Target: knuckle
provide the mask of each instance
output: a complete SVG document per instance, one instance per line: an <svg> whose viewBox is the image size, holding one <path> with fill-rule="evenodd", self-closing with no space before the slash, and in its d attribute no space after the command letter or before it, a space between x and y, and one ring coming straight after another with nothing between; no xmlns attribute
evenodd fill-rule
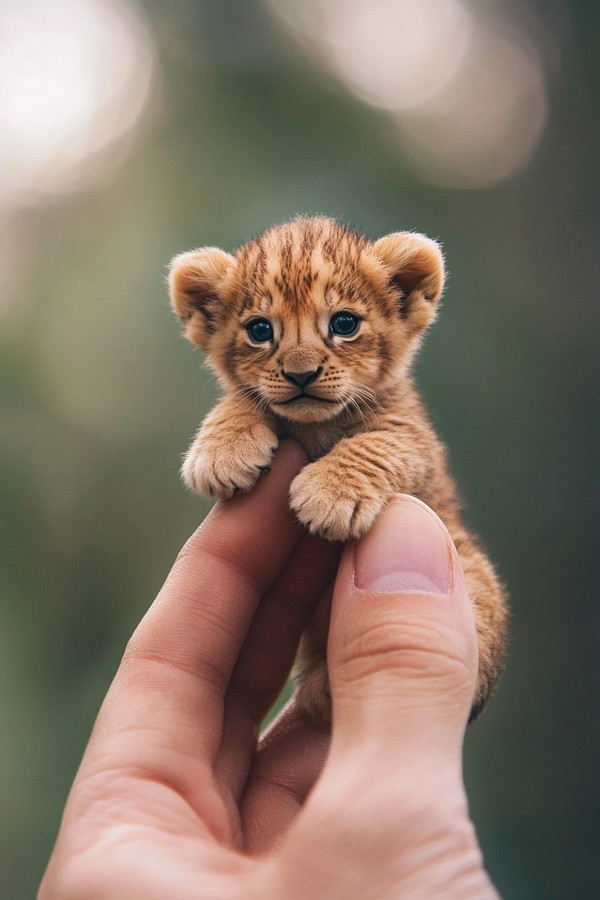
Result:
<svg viewBox="0 0 600 900"><path fill-rule="evenodd" d="M335 665L338 679L348 682L360 681L382 672L412 673L421 677L440 677L471 681L471 672L450 629L432 624L410 623L384 620L369 625L347 636L336 656Z"/></svg>

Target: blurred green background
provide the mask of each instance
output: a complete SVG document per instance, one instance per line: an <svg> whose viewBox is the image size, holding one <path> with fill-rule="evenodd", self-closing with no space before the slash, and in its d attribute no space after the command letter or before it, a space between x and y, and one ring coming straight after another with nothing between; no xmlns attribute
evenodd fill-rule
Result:
<svg viewBox="0 0 600 900"><path fill-rule="evenodd" d="M489 869L505 900L598 897L600 879L599 710L596 495L593 481L598 459L598 372L600 7L595 2L471 2L460 0L189 0L12 2L0 0L0 360L1 382L0 479L1 562L0 701L0 895L11 900L33 897L56 833L63 803L95 715L130 632L154 596L180 546L208 509L177 480L180 457L215 391L199 355L183 342L167 304L163 276L174 252L210 243L229 248L295 213L325 213L359 226L371 237L399 229L418 229L444 241L450 275L443 311L418 360L418 378L442 437L446 438L472 525L480 531L513 595L512 639L506 674L493 704L467 736L466 771L473 814Z"/></svg>

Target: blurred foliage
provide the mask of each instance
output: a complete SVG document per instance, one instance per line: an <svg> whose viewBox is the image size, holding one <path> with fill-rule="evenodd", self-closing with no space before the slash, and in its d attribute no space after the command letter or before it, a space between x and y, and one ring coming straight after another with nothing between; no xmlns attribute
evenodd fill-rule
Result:
<svg viewBox="0 0 600 900"><path fill-rule="evenodd" d="M230 247L297 212L324 212L361 226L372 236L409 227L443 239L451 276L442 314L417 363L420 383L450 454L469 512L510 588L513 607L512 643L505 676L493 705L467 737L466 772L474 817L491 873L504 898L591 898L599 885L598 658L600 635L593 480L598 458L599 164L600 12L593 2L537 3L538 13L561 21L560 58L549 74L549 119L541 144L526 170L486 191L440 189L418 179L399 150L385 113L361 104L312 64L258 3L239 0L147 0L143 5L157 54L159 76L149 108L125 156L99 187L56 198L53 204L12 213L2 236L0 493L2 617L0 639L1 707L0 893L11 900L32 897L52 846L64 800L103 695L132 628L152 600L181 544L205 514L208 505L186 493L178 481L179 460L197 423L214 398L214 386L198 355L183 343L168 308L164 286L165 265L175 252L206 243ZM513 3L510 8L526 16L536 5Z"/></svg>

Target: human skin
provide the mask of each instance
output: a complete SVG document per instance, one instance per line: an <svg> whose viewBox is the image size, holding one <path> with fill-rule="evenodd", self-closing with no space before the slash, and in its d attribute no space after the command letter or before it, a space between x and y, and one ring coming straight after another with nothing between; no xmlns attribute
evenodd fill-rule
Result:
<svg viewBox="0 0 600 900"><path fill-rule="evenodd" d="M276 455L272 469L251 492L219 503L183 548L162 590L132 637L99 714L67 803L58 838L39 892L39 900L194 900L336 898L434 898L498 898L485 872L468 809L462 777L462 743L477 674L477 644L471 610L456 552L442 523L423 503L401 495L388 506L365 538L344 548L335 587L329 647L333 716L332 738L291 703L264 737L259 736L260 723L284 683L310 609L336 570L341 547L306 535L288 510L289 483L307 460L299 446L287 441Z"/></svg>

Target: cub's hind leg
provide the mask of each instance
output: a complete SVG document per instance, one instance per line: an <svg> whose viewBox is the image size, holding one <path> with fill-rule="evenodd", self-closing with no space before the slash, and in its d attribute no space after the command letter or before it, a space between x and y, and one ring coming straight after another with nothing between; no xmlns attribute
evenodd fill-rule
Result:
<svg viewBox="0 0 600 900"><path fill-rule="evenodd" d="M465 581L473 607L479 647L479 666L477 684L469 721L474 720L484 709L495 688L502 670L506 644L509 612L506 593L491 563L479 546L475 538L466 531L461 530L452 536L458 551L465 577Z"/></svg>
<svg viewBox="0 0 600 900"><path fill-rule="evenodd" d="M304 630L294 665L293 675L297 686L295 697L297 703L303 709L316 721L328 726L331 721L331 698L327 664L327 644L333 584L324 592L315 609L311 620Z"/></svg>

